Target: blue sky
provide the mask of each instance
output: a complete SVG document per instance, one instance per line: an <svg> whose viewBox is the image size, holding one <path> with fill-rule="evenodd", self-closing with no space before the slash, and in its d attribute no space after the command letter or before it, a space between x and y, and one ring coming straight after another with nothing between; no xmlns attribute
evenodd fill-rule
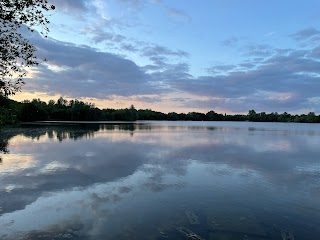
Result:
<svg viewBox="0 0 320 240"><path fill-rule="evenodd" d="M95 103L99 108L124 108L134 104L136 108L146 108L166 112L187 112L192 111L205 112L212 110L222 113L245 113L252 108L258 111L275 112L306 113L313 111L320 114L320 2L311 0L305 1L288 1L226 0L222 1L166 0L50 0L56 7L55 12L49 17L51 21L49 38L45 39L36 34L30 35L30 39L38 48L38 56L49 60L32 70L21 93L13 97L17 100L39 98L46 100L61 96L68 99L74 98Z"/></svg>

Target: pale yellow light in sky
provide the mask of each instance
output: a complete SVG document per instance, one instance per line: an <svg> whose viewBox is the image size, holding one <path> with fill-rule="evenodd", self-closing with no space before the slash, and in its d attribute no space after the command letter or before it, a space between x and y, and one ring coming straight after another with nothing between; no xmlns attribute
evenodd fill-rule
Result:
<svg viewBox="0 0 320 240"><path fill-rule="evenodd" d="M0 165L1 172L4 173L11 173L21 171L24 169L26 169L32 167L33 163L33 159L31 155L19 154L5 154L3 155L2 156L2 165Z"/></svg>
<svg viewBox="0 0 320 240"><path fill-rule="evenodd" d="M158 95L153 95L133 96L129 97L119 96L112 96L108 99L88 98L76 98L79 100L85 102L94 103L96 107L102 109L107 108L118 109L129 108L132 104L137 109L150 109L155 111L159 111L165 113L172 112L183 113L194 112L192 111L206 113L211 110L213 110L219 113L233 113L229 110L215 106L212 106L212 108L199 108L188 106L188 99L204 101L209 99L207 97L197 96L188 93L184 93L178 92L179 93L174 93ZM17 101L29 100L36 99L40 98L42 101L47 102L50 100L54 100L57 101L61 96L60 94L51 95L45 92L26 92L22 91L11 97L13 99ZM152 102L142 101L144 97L146 97L155 100ZM174 99L178 98L185 99L185 102L174 101ZM74 98L63 96L62 97L68 101L74 99Z"/></svg>

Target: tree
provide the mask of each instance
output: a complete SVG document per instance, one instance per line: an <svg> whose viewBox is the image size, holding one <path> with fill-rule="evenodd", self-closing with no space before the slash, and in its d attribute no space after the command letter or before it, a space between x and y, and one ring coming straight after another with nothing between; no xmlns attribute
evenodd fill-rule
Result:
<svg viewBox="0 0 320 240"><path fill-rule="evenodd" d="M39 106L39 104L35 101L31 101L33 102L23 104L23 105L18 116L21 121L38 121L47 120L48 116L48 114L44 107Z"/></svg>
<svg viewBox="0 0 320 240"><path fill-rule="evenodd" d="M250 121L254 121L252 122L256 121L257 114L256 114L255 110L249 110L248 114L247 117L248 115L248 120Z"/></svg>
<svg viewBox="0 0 320 240"><path fill-rule="evenodd" d="M306 120L308 123L312 123L316 122L316 116L314 112L309 112L309 114L307 116Z"/></svg>
<svg viewBox="0 0 320 240"><path fill-rule="evenodd" d="M223 115L217 113L211 110L212 111L209 111L206 115L207 120L212 121L221 121L223 119Z"/></svg>
<svg viewBox="0 0 320 240"><path fill-rule="evenodd" d="M40 32L45 38L50 30L47 26L49 21L44 13L55 9L55 6L48 4L48 0L0 0L0 94L5 96L12 95L19 91L24 83L23 79L26 75L26 68L39 64L35 54L36 48L21 33L21 28L27 28L31 33L35 31L34 27L38 27L43 30Z"/></svg>
<svg viewBox="0 0 320 240"><path fill-rule="evenodd" d="M130 121L136 121L138 118L138 112L135 108L134 105L131 105L129 109L129 115L130 115L129 117Z"/></svg>

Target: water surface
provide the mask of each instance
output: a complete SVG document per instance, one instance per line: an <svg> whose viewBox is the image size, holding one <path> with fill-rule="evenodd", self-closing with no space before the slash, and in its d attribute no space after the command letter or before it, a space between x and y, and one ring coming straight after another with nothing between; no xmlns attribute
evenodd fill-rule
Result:
<svg viewBox="0 0 320 240"><path fill-rule="evenodd" d="M12 128L4 128L0 133L0 239L188 239L187 233L193 233L204 239L282 239L282 235L291 234L297 239L320 239L320 126L315 124L226 122L135 122L137 123L91 124L59 124L31 125Z"/></svg>

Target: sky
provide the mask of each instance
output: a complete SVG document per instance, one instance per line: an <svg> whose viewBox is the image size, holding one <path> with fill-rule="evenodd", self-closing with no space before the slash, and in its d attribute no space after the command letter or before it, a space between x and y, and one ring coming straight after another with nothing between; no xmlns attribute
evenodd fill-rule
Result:
<svg viewBox="0 0 320 240"><path fill-rule="evenodd" d="M132 104L138 109L149 109L165 112L207 112L212 110L216 112L233 114L246 113L251 109L261 112L286 112L298 114L312 112L320 113L320 1L316 0L297 1L281 0L258 1L253 0L98 0L49 0L57 9L47 17L51 20L49 38L44 38L36 32L25 34L37 48L37 57L47 60L30 70L21 93L16 94L13 99L20 100L38 98L42 100L57 99L61 96L66 99L76 99L93 103L100 108L127 108Z"/></svg>

